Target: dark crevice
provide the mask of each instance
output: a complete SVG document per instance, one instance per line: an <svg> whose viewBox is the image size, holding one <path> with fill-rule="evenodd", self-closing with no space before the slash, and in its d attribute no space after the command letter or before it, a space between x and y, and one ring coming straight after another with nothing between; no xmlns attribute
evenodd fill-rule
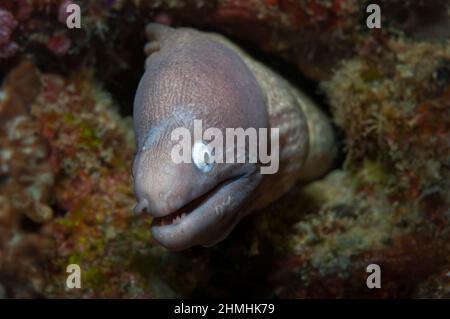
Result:
<svg viewBox="0 0 450 319"><path fill-rule="evenodd" d="M54 218L59 218L63 217L67 214L68 210L58 205L58 203L55 203L49 206L51 207L53 212Z"/></svg>
<svg viewBox="0 0 450 319"><path fill-rule="evenodd" d="M0 187L1 187L7 183L10 178L10 175L6 174L2 174L1 176L0 174Z"/></svg>
<svg viewBox="0 0 450 319"><path fill-rule="evenodd" d="M42 225L35 222L27 216L26 215L22 215L19 224L21 229L26 232L35 233L39 232Z"/></svg>

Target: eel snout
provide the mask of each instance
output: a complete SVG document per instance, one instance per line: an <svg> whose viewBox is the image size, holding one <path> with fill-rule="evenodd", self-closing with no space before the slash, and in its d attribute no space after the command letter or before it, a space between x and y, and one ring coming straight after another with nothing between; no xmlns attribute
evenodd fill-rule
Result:
<svg viewBox="0 0 450 319"><path fill-rule="evenodd" d="M150 149L148 153L144 153L137 155L134 165L137 173L134 177L135 190L138 200L134 213L145 211L154 217L151 227L153 238L163 246L172 250L180 250L197 245L210 246L226 237L236 223L243 217L241 208L248 202L248 196L259 183L260 175L256 173L255 167L248 165L239 166L223 164L217 164L211 174L204 175L199 173L197 168L191 164L183 163L175 165L169 163L158 170L151 170L149 175L148 163L158 161L154 156L158 156L161 152L156 149Z"/></svg>
<svg viewBox="0 0 450 319"><path fill-rule="evenodd" d="M220 183L201 195L186 203L185 205L163 217L154 218L151 230L154 239L160 243L165 247L174 250L182 250L192 246L198 245L209 246L213 245L227 236L234 226L242 217L240 213L242 206L245 202L246 197L242 192L246 193L245 189L252 189L255 184L256 180L249 177L240 177L232 178Z"/></svg>

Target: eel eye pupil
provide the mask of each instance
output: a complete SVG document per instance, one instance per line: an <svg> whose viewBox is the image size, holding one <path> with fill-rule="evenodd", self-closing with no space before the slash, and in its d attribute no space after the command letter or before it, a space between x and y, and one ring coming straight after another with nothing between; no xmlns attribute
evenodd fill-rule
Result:
<svg viewBox="0 0 450 319"><path fill-rule="evenodd" d="M195 165L198 169L204 173L207 173L212 170L212 169L214 165L214 158L211 150L209 146L206 144L202 142L196 142L193 147L192 150L192 158Z"/></svg>

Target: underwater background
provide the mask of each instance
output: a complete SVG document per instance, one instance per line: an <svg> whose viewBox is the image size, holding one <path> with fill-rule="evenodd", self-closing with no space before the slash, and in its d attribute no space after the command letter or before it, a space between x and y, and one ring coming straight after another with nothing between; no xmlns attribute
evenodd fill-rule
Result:
<svg viewBox="0 0 450 319"><path fill-rule="evenodd" d="M154 0L57 1L53 0L0 0L0 298L155 298L174 297L343 298L450 298L450 5L448 1L271 0ZM274 204L244 219L226 240L211 248L196 247L182 252L169 252L152 241L149 229L151 216L133 217L132 210L136 203L132 188L131 167L135 146L131 117L134 94L144 69L145 25L150 22L192 27L226 35L310 95L332 119L338 134L340 157L333 169L323 179L304 185L298 185ZM77 263L82 268L82 289L66 289L66 266ZM82 10L82 29L66 28L66 6L78 3ZM379 3L382 14L382 29L368 29L366 8L369 3ZM382 289L368 289L366 266L373 263L380 265L382 272Z"/></svg>

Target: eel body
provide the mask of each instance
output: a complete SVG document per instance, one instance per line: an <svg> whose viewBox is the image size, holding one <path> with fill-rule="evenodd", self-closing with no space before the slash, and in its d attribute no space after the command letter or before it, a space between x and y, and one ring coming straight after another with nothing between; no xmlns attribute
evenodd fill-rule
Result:
<svg viewBox="0 0 450 319"><path fill-rule="evenodd" d="M336 153L333 131L327 118L310 99L275 72L252 58L231 42L218 34L206 33L186 28L173 28L157 24L148 24L146 31L149 41L145 48L147 56L146 67L135 96L133 118L137 147L133 168L134 189L138 202L135 209L136 214L145 211L153 215L154 219L151 229L154 239L167 249L180 250L197 245L210 246L224 239L244 216L267 205L280 197L298 181L309 181L320 177L330 168ZM172 140L175 128L183 127L192 132L195 120L201 120L203 129L217 128L225 133L226 128L279 129L279 166L276 174L261 174L261 163L220 163L208 162L203 166L192 163L175 163L171 154L178 141ZM192 137L193 151L197 145L203 146L207 141L199 141Z"/></svg>

